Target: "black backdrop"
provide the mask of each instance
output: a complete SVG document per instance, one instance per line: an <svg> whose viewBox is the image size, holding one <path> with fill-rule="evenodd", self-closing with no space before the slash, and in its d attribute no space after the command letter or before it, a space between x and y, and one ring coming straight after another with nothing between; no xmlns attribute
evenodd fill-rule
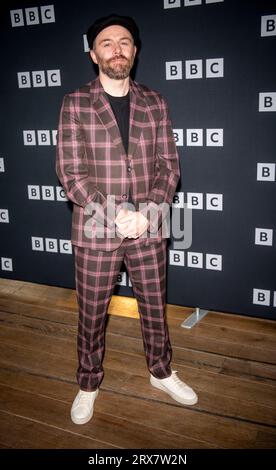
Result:
<svg viewBox="0 0 276 470"><path fill-rule="evenodd" d="M39 0L1 2L1 80L0 215L0 277L74 288L74 273L73 256L70 250L72 204L65 200L55 173L55 150L54 139L62 97L97 76L85 48L84 35L88 27L97 17L113 13L133 16L140 27L142 45L134 79L162 93L168 101L181 161L181 177L172 210L184 214L183 202L192 204L192 245L184 249L176 247L173 237L168 247L168 303L270 318L276 318L275 204L276 103L276 5L275 1L223 0L160 0L144 1L112 0L71 2L60 0L49 3ZM124 266L114 293L122 295L133 295Z"/></svg>

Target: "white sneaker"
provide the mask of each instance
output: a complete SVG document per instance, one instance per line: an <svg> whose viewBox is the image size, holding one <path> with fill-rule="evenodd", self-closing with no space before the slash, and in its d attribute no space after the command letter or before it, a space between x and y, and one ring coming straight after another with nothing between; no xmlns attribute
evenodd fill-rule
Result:
<svg viewBox="0 0 276 470"><path fill-rule="evenodd" d="M189 405L193 405L197 403L198 399L196 394L191 387L190 387L178 378L176 374L177 371L172 371L171 376L164 379L158 379L151 375L150 376L150 383L155 387L168 393L173 399L182 404Z"/></svg>
<svg viewBox="0 0 276 470"><path fill-rule="evenodd" d="M88 392L80 390L74 400L71 410L71 417L72 421L76 424L84 424L88 422L93 416L93 412L94 402L98 394L99 390L98 388L96 391Z"/></svg>

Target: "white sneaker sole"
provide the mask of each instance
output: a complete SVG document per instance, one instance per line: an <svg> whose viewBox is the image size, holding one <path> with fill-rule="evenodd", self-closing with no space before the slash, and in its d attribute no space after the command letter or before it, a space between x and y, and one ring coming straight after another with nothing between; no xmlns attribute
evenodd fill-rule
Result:
<svg viewBox="0 0 276 470"><path fill-rule="evenodd" d="M90 421L93 416L93 409L90 414L87 417L83 418L78 418L74 417L74 416L71 412L71 420L75 423L73 424L77 424L80 425L85 424Z"/></svg>
<svg viewBox="0 0 276 470"><path fill-rule="evenodd" d="M196 394L195 397L191 399L188 399L182 398L172 392L171 392L164 386L159 382L156 382L152 376L150 378L150 382L152 386L167 393L169 395L176 401L179 403L186 405L194 405L198 402L198 398Z"/></svg>

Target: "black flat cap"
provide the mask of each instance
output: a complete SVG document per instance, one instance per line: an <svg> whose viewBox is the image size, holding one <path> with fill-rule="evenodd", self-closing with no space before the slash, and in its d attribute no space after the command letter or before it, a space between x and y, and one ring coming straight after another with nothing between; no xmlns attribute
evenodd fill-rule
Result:
<svg viewBox="0 0 276 470"><path fill-rule="evenodd" d="M133 38L135 46L139 46L139 30L133 18L126 16L121 16L113 14L108 16L97 19L89 28L87 32L87 39L90 50L93 48L93 43L97 35L104 29L109 26L114 25L118 25L122 26L128 30L131 34Z"/></svg>

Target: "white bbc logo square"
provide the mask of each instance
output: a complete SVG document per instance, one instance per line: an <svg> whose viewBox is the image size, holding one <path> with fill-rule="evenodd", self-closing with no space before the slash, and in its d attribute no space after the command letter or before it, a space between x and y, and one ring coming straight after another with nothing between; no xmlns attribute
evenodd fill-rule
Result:
<svg viewBox="0 0 276 470"><path fill-rule="evenodd" d="M215 58L211 59L206 59L206 78L212 78L223 77L224 75L224 59L222 58Z"/></svg>
<svg viewBox="0 0 276 470"><path fill-rule="evenodd" d="M186 129L186 145L189 146L203 146L203 129Z"/></svg>
<svg viewBox="0 0 276 470"><path fill-rule="evenodd" d="M39 24L39 15L37 6L32 8L26 8L25 10L26 20L26 24L29 25L34 25Z"/></svg>
<svg viewBox="0 0 276 470"><path fill-rule="evenodd" d="M72 254L72 247L71 240L60 239L59 242L59 249L60 253L67 254Z"/></svg>
<svg viewBox="0 0 276 470"><path fill-rule="evenodd" d="M202 269L203 267L203 254L198 252L188 252L187 265L189 267L199 268Z"/></svg>
<svg viewBox="0 0 276 470"><path fill-rule="evenodd" d="M184 253L183 251L175 250L169 250L169 264L172 265L184 266Z"/></svg>
<svg viewBox="0 0 276 470"><path fill-rule="evenodd" d="M19 72L17 73L18 79L18 84L19 88L31 88L31 84L30 73L28 72Z"/></svg>
<svg viewBox="0 0 276 470"><path fill-rule="evenodd" d="M276 165L273 163L258 163L257 166L257 180L260 181L275 181L275 167Z"/></svg>
<svg viewBox="0 0 276 470"><path fill-rule="evenodd" d="M23 11L22 9L18 9L16 10L11 10L10 13L12 27L15 27L24 26L24 22Z"/></svg>
<svg viewBox="0 0 276 470"><path fill-rule="evenodd" d="M223 129L206 129L206 145L209 146L223 146Z"/></svg>
<svg viewBox="0 0 276 470"><path fill-rule="evenodd" d="M276 110L276 92L262 92L260 93L259 94L259 111L262 112L275 112Z"/></svg>
<svg viewBox="0 0 276 470"><path fill-rule="evenodd" d="M202 78L203 75L202 60L200 59L196 60L186 60L185 63L185 73L186 79L195 79Z"/></svg>
<svg viewBox="0 0 276 470"><path fill-rule="evenodd" d="M254 288L253 291L253 304L269 306L270 304L270 292L269 290L259 289Z"/></svg>
<svg viewBox="0 0 276 470"><path fill-rule="evenodd" d="M182 79L182 61L175 61L171 62L166 62L166 80L178 80Z"/></svg>
<svg viewBox="0 0 276 470"><path fill-rule="evenodd" d="M47 6L42 6L40 7L42 23L50 23L55 22L55 18L54 5L45 5Z"/></svg>
<svg viewBox="0 0 276 470"><path fill-rule="evenodd" d="M222 271L222 257L221 255L213 254L206 254L206 269Z"/></svg>
<svg viewBox="0 0 276 470"><path fill-rule="evenodd" d="M255 229L255 244L257 245L261 245L272 246L273 244L273 231L272 229L256 228Z"/></svg>
<svg viewBox="0 0 276 470"><path fill-rule="evenodd" d="M31 237L32 243L32 250L35 251L44 251L43 237Z"/></svg>
<svg viewBox="0 0 276 470"><path fill-rule="evenodd" d="M1 260L1 269L4 271L13 271L13 269L12 258L6 258L2 257Z"/></svg>
<svg viewBox="0 0 276 470"><path fill-rule="evenodd" d="M275 36L276 34L276 15L266 15L261 17L261 35L262 37L269 36Z"/></svg>

